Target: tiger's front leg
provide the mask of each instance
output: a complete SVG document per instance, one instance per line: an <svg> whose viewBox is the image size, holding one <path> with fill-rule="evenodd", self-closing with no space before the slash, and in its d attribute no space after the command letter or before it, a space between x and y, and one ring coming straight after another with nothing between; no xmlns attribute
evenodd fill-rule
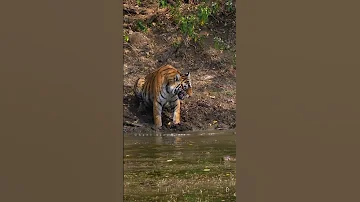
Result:
<svg viewBox="0 0 360 202"><path fill-rule="evenodd" d="M160 129L162 126L162 120L161 116L162 110L162 106L158 101L157 103L156 98L153 103L153 112L155 127L156 129Z"/></svg>
<svg viewBox="0 0 360 202"><path fill-rule="evenodd" d="M180 100L176 100L178 101L175 101L173 108L172 106L173 112L173 124L180 124L180 119L181 121L180 114Z"/></svg>

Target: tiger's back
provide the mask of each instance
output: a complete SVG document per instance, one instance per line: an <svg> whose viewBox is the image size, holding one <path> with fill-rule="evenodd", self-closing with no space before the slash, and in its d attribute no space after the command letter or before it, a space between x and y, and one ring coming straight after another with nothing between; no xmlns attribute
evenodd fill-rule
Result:
<svg viewBox="0 0 360 202"><path fill-rule="evenodd" d="M161 113L163 108L165 104L169 104L173 113L173 124L180 124L180 101L186 97L192 96L192 89L190 77L190 73L182 74L175 68L170 65L166 65L161 67L157 70L151 73L144 78L139 78L135 83L134 88L134 92L140 103L139 107L139 111L143 111L146 107L153 108L153 112L155 125L158 128L162 126L161 117Z"/></svg>

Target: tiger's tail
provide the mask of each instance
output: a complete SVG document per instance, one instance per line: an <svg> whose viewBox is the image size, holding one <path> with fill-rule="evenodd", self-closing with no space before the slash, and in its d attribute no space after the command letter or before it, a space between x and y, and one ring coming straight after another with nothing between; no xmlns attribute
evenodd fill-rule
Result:
<svg viewBox="0 0 360 202"><path fill-rule="evenodd" d="M134 89L134 93L136 97L140 100L142 100L142 92L145 81L145 79L143 78L138 78L136 82L135 81Z"/></svg>

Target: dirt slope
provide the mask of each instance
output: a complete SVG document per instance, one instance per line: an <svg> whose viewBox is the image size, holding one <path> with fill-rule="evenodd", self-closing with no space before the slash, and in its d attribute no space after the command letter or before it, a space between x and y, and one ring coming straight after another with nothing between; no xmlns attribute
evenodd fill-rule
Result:
<svg viewBox="0 0 360 202"><path fill-rule="evenodd" d="M142 114L137 113L138 104L132 91L134 83L138 77L145 76L162 65L169 64L177 68L182 72L190 71L194 93L192 97L183 101L181 107L181 125L175 128L167 124L171 121L171 115L167 110L163 115L163 132L220 129L235 129L236 83L235 47L236 43L235 28L235 13L225 13L209 18L209 23L198 31L203 39L199 42L186 40L186 36L182 34L177 25L171 17L171 10L167 7L159 9L159 1L141 1L140 7L137 1L130 1L124 0L124 34L125 38L124 47L124 133L148 133L152 131L153 119L151 110ZM196 8L196 3L187 4L183 3L180 8L184 10L190 10ZM148 26L144 29L139 25L139 20Z"/></svg>

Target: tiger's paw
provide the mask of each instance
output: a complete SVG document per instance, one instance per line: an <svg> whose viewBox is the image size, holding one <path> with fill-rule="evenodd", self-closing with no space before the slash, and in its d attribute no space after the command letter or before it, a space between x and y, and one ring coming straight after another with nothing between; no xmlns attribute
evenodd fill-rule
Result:
<svg viewBox="0 0 360 202"><path fill-rule="evenodd" d="M175 128L175 129L181 126L183 124L180 122L176 122L178 123L173 122L171 123L170 124L170 128Z"/></svg>
<svg viewBox="0 0 360 202"><path fill-rule="evenodd" d="M189 124L183 123L172 123L170 126L171 129L174 129L180 131L191 131L192 129L192 128Z"/></svg>
<svg viewBox="0 0 360 202"><path fill-rule="evenodd" d="M162 130L164 128L161 126L155 126L155 125L151 127L151 129L157 132L158 131Z"/></svg>

